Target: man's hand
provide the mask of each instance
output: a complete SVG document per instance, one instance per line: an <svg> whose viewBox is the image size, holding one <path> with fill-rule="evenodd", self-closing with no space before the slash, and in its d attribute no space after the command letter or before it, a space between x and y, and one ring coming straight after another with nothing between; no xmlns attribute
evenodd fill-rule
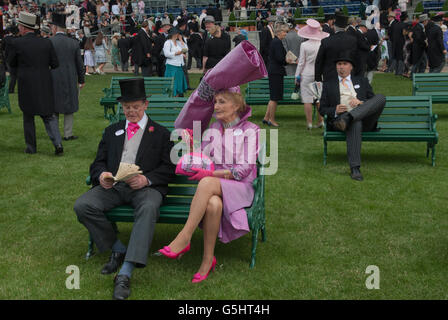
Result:
<svg viewBox="0 0 448 320"><path fill-rule="evenodd" d="M139 174L125 181L132 189L137 190L142 188L148 185L148 181L146 177L146 176Z"/></svg>
<svg viewBox="0 0 448 320"><path fill-rule="evenodd" d="M336 113L339 114L343 113L348 111L348 109L346 105L340 104L336 106Z"/></svg>
<svg viewBox="0 0 448 320"><path fill-rule="evenodd" d="M357 99L358 98L354 98L350 101L349 105L350 103L350 107L355 108L359 105L363 103L363 102Z"/></svg>
<svg viewBox="0 0 448 320"><path fill-rule="evenodd" d="M111 172L102 172L99 178L100 185L105 189L109 189L113 187L114 181L113 176Z"/></svg>

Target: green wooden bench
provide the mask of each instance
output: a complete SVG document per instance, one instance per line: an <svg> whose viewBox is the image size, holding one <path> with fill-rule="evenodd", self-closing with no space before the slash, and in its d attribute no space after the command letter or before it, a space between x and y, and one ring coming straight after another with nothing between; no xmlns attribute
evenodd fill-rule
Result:
<svg viewBox="0 0 448 320"><path fill-rule="evenodd" d="M168 194L160 208L160 215L157 223L184 224L188 218L191 201L196 189L197 182L188 180L188 177L177 175L175 181L169 185L169 189ZM264 201L265 179L264 175L265 151L265 147L263 147L259 161L257 164L257 177L253 182L255 193L252 205L246 209L249 224L252 235L252 244L250 264L250 269L255 266L256 251L258 242L258 236L261 232L261 238L263 242L266 240L265 227L265 205ZM177 117L179 110L175 107L160 107L157 111L153 108L147 108L146 113L153 119L164 125L171 131L174 129L174 121ZM114 208L106 213L107 218L113 223L116 229L116 222L133 222L133 209L129 206L125 205ZM94 253L93 241L90 236L86 259L89 259ZM118 119L125 119L120 107L117 111L118 115ZM86 181L87 185L91 184L89 176Z"/></svg>
<svg viewBox="0 0 448 320"><path fill-rule="evenodd" d="M413 76L413 95L418 96L432 96L432 103L441 103L448 102L448 73L414 73Z"/></svg>
<svg viewBox="0 0 448 320"><path fill-rule="evenodd" d="M9 113L11 113L11 109L9 97L9 81L10 77L6 75L6 79L3 87L1 88L0 89L0 109L5 108L7 109Z"/></svg>
<svg viewBox="0 0 448 320"><path fill-rule="evenodd" d="M270 100L269 82L268 78L264 78L247 83L247 87L245 91L245 99L248 104L253 105L266 105ZM301 104L301 100L295 100L291 99L291 95L294 91L295 87L295 76L284 76L284 88L283 99L277 102L279 105L292 104Z"/></svg>
<svg viewBox="0 0 448 320"><path fill-rule="evenodd" d="M171 97L173 91L174 85L174 78L156 77L144 77L145 86L145 90L147 95L151 95L150 99ZM104 117L110 120L115 114L115 107L117 104L117 97L121 96L121 92L119 84L119 80L133 78L135 77L112 77L110 87L103 89L105 96L100 99L100 103L104 108Z"/></svg>
<svg viewBox="0 0 448 320"><path fill-rule="evenodd" d="M429 151L432 150L432 166L435 166L435 146L438 141L438 134L436 130L436 125L437 115L432 115L432 101L430 96L391 96L386 98L386 106L378 121L378 128L381 130L377 132L362 132L362 141L392 141L427 142L427 151L426 156L429 157ZM327 117L325 116L323 139L324 149L324 166L327 161L327 141L346 141L345 133L337 131L327 131Z"/></svg>
<svg viewBox="0 0 448 320"><path fill-rule="evenodd" d="M188 99L189 98L183 97L150 97L148 107L146 111L147 115L151 117L153 120L166 127L171 131L174 129L174 122L182 108ZM119 102L117 109L117 113L109 118L111 123L117 122L125 119L121 104Z"/></svg>

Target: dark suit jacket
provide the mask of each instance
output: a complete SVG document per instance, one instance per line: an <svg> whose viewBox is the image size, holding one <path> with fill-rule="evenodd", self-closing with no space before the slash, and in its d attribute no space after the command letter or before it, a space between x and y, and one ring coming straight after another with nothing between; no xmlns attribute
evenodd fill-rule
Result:
<svg viewBox="0 0 448 320"><path fill-rule="evenodd" d="M393 51L393 58L397 60L404 60L404 55L403 50L405 42L405 36L403 35L403 31L406 27L406 24L403 22L400 22L396 23L393 29L393 39L392 43Z"/></svg>
<svg viewBox="0 0 448 320"><path fill-rule="evenodd" d="M268 26L266 26L261 30L260 35L260 53L265 61L266 62L268 61L270 45L273 39L272 35L268 28Z"/></svg>
<svg viewBox="0 0 448 320"><path fill-rule="evenodd" d="M431 21L427 23L426 30L426 34L428 41L428 47L427 51L428 59L428 64L430 68L434 68L440 66L443 61L444 61L445 57L443 52L445 49L443 42L443 34L441 28L437 25L433 24L435 23Z"/></svg>
<svg viewBox="0 0 448 320"><path fill-rule="evenodd" d="M139 66L145 66L150 65L151 59L146 56L149 52L150 55L152 52L153 42L149 35L142 29L140 29L137 35L132 42L132 49L133 61Z"/></svg>
<svg viewBox="0 0 448 320"><path fill-rule="evenodd" d="M354 55L356 55L357 49L357 42L356 38L345 32L338 32L334 35L326 38L321 41L321 45L319 49L318 53L316 57L315 68L315 81L322 81L322 75L325 81L331 78L337 78L337 74L336 67L334 60L339 57L340 52L347 51L354 51Z"/></svg>
<svg viewBox="0 0 448 320"><path fill-rule="evenodd" d="M131 47L131 38L129 37L125 37L127 38L122 38L118 40L118 46L120 53L121 61L124 62L128 61L129 59L129 51Z"/></svg>
<svg viewBox="0 0 448 320"><path fill-rule="evenodd" d="M59 63L59 67L51 71L53 83L55 109L56 113L70 114L78 111L79 105L79 91L78 84L85 83L84 64L81 58L80 50L78 41L71 38L64 34L59 33L50 38L57 55Z"/></svg>
<svg viewBox="0 0 448 320"><path fill-rule="evenodd" d="M354 75L363 76L366 70L366 63L368 54L370 50L370 46L366 36L359 31L352 27L349 27L346 32L356 38L357 44L357 52L354 58L355 60L354 71Z"/></svg>
<svg viewBox="0 0 448 320"><path fill-rule="evenodd" d="M269 61L267 70L269 75L273 74L282 75L286 75L285 64L286 66L286 53L285 49L281 40L276 37L272 40L270 47L269 54Z"/></svg>
<svg viewBox="0 0 448 320"><path fill-rule="evenodd" d="M151 182L151 187L155 189L165 196L168 191L168 183L174 179L175 166L170 159L170 152L174 144L170 139L170 132L164 127L149 119L143 135L136 158L136 165L140 166L143 173ZM102 139L99 144L96 157L90 168L90 174L93 186L99 185L99 177L103 171L107 171L115 175L118 169L121 160L125 138L126 134L116 135L119 130L125 131L126 120L123 120L119 122L111 125L105 129ZM151 125L155 129L151 132L148 131Z"/></svg>
<svg viewBox="0 0 448 320"><path fill-rule="evenodd" d="M340 104L340 98L339 81L338 76L328 81L323 82L322 95L320 101L319 113L323 116L327 115L329 120L329 124L331 125L331 121L335 119L336 106ZM367 78L363 77L353 76L352 74L351 78L354 88L357 94L357 100L365 101L373 97L374 95L372 88L369 83Z"/></svg>
<svg viewBox="0 0 448 320"><path fill-rule="evenodd" d="M335 34L335 33L334 29L329 26L329 25L325 23L325 24L322 25L322 31L325 32L329 33L330 35L330 36Z"/></svg>
<svg viewBox="0 0 448 320"><path fill-rule="evenodd" d="M34 32L30 32L23 36L13 40L10 47L10 52L8 55L8 64L13 68L17 67L18 89L18 97L20 109L26 114L31 115L42 115L46 116L55 113L52 80L49 68L53 69L57 68L59 64L55 50L50 40L42 38L36 36Z"/></svg>

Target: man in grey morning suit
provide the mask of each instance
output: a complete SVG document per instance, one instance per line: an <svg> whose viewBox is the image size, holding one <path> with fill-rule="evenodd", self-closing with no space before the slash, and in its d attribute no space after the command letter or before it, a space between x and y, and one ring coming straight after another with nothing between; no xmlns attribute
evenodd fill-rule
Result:
<svg viewBox="0 0 448 320"><path fill-rule="evenodd" d="M59 62L59 67L51 71L53 83L53 87L55 110L57 114L64 114L64 141L78 139L73 134L74 112L77 112L79 108L78 93L79 95L78 83L81 89L84 85L84 71L83 62L81 58L79 42L66 36L66 15L54 12L52 15L51 27L53 35L50 39L56 52Z"/></svg>
<svg viewBox="0 0 448 320"><path fill-rule="evenodd" d="M113 298L123 300L130 296L130 279L134 267L145 267L157 220L159 216L159 208L165 195L168 191L168 184L175 176L175 165L171 163L170 152L173 146L168 129L155 122L146 115L145 111L148 105L146 98L143 78L119 80L122 96L118 99L122 104L126 119L111 125L105 129L94 161L90 167L90 174L93 187L76 200L74 209L80 222L87 228L100 253L112 249L112 253L109 261L102 269L101 274L115 273L123 262L123 265L114 280L115 284ZM106 219L104 212L123 204L130 204L134 209L134 223L127 248L118 238L112 224ZM133 177L123 182L114 183L113 177L117 172L120 162L130 163L138 165L143 173Z"/></svg>
<svg viewBox="0 0 448 320"><path fill-rule="evenodd" d="M322 116L327 115L328 117L327 125L329 130L341 131L346 133L347 151L348 160L351 170L351 178L360 181L364 179L360 171L361 161L361 144L363 131L373 131L377 130L377 121L385 106L385 97L380 94L374 94L367 78L363 77L351 76L353 68L353 63L352 52L345 51L341 53L335 61L338 77L324 82L322 92L319 111Z"/></svg>

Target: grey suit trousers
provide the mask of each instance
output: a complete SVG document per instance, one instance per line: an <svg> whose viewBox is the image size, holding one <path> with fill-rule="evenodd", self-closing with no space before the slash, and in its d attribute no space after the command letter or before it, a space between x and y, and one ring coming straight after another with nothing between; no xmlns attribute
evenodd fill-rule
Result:
<svg viewBox="0 0 448 320"><path fill-rule="evenodd" d="M127 204L131 205L134 209L134 222L128 244L125 260L126 261L135 263L137 267L144 267L147 263L148 254L154 234L156 222L160 214L159 209L162 202L162 195L156 190L150 187L145 187L139 190L133 190L125 182L120 182L110 189L105 189L100 186L96 186L85 193L77 199L74 206L79 222L83 224L88 230L94 242L97 246L100 252L110 250L117 239L116 233L112 225L105 216L104 212L120 205Z"/></svg>
<svg viewBox="0 0 448 320"><path fill-rule="evenodd" d="M350 167L357 167L361 165L361 152L362 132L371 131L376 129L377 122L385 106L386 101L384 95L378 94L366 101L361 105L349 112L353 116L353 120L346 131L347 153L348 160Z"/></svg>
<svg viewBox="0 0 448 320"><path fill-rule="evenodd" d="M36 133L35 122L34 115L28 115L23 112L23 124L25 141L27 149L33 152L37 152ZM58 120L54 114L47 116L40 116L44 123L46 131L50 139L55 147L62 144L62 140L58 126Z"/></svg>

